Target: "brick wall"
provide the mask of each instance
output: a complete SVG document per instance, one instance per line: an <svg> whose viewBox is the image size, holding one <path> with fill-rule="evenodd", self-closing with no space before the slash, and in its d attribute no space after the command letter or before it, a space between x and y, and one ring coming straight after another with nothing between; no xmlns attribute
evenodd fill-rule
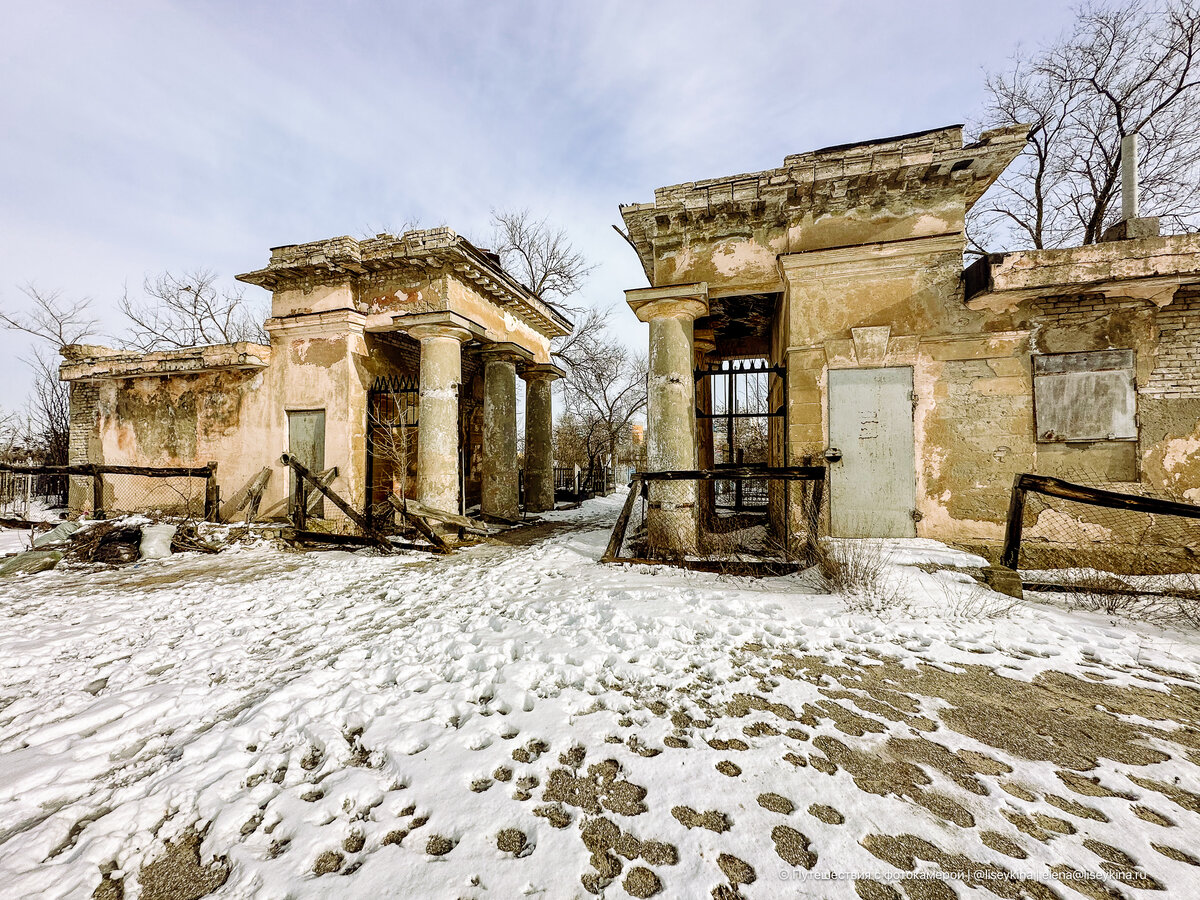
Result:
<svg viewBox="0 0 1200 900"><path fill-rule="evenodd" d="M1200 293L1186 293L1180 292L1170 304L1159 311L1157 317L1159 337L1155 366L1142 392L1167 399L1200 398Z"/></svg>
<svg viewBox="0 0 1200 900"><path fill-rule="evenodd" d="M69 402L69 425L68 464L85 464L89 462L88 454L94 434L99 398L99 386L95 382L76 382L70 383Z"/></svg>

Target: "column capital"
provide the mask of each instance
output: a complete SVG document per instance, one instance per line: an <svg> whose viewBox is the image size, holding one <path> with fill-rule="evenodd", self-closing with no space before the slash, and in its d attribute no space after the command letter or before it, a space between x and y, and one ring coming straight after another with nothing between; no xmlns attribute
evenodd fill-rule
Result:
<svg viewBox="0 0 1200 900"><path fill-rule="evenodd" d="M564 369L554 364L544 363L527 366L519 376L527 382L544 381L550 382L565 377L566 373Z"/></svg>
<svg viewBox="0 0 1200 900"><path fill-rule="evenodd" d="M513 342L492 342L484 345L479 352L485 363L491 361L500 361L516 363L532 361L534 357L533 353L521 346Z"/></svg>
<svg viewBox="0 0 1200 900"><path fill-rule="evenodd" d="M701 357L715 350L716 345L715 336L712 328L704 327L706 328L695 328L693 336L693 344L695 352Z"/></svg>
<svg viewBox="0 0 1200 900"><path fill-rule="evenodd" d="M691 284L635 289L626 291L626 301L641 321L647 322L660 317L684 318L692 320L709 314L708 285L704 282Z"/></svg>
<svg viewBox="0 0 1200 900"><path fill-rule="evenodd" d="M464 343L469 340L483 336L484 328L473 320L460 314L449 311L435 312L398 316L393 319L397 330L404 331L419 340L442 337L452 338Z"/></svg>

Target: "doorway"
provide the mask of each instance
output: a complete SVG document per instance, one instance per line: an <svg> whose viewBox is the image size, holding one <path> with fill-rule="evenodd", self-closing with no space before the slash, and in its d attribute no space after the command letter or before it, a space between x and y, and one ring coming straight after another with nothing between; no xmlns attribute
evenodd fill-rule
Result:
<svg viewBox="0 0 1200 900"><path fill-rule="evenodd" d="M315 475L325 470L325 409L316 410L299 410L287 412L288 426L288 453ZM310 497L308 514L317 518L324 518L324 499ZM290 503L294 505L295 479L291 478L289 486Z"/></svg>

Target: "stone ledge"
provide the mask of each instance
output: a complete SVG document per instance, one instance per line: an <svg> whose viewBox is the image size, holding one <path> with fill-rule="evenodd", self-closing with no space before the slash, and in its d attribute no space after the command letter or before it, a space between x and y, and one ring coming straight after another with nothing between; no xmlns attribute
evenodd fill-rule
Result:
<svg viewBox="0 0 1200 900"><path fill-rule="evenodd" d="M89 345L71 345L62 350L66 361L60 365L60 380L69 382L124 378L165 376L179 374L196 374L215 371L245 369L265 369L271 361L271 347L247 341L231 344L211 345L185 349L142 353Z"/></svg>
<svg viewBox="0 0 1200 900"><path fill-rule="evenodd" d="M1064 249L1022 251L985 256L964 271L966 305L973 310L1007 307L1030 300L1058 298L1065 299L1086 294L1099 294L1108 297L1148 300L1165 305L1179 286L1200 281L1200 234L1193 233L1108 242Z"/></svg>

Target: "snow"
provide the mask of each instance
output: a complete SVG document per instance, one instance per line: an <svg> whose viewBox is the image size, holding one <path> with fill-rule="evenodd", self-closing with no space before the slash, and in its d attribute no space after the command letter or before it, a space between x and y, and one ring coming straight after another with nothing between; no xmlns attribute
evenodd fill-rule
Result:
<svg viewBox="0 0 1200 900"><path fill-rule="evenodd" d="M729 880L717 858L736 855L758 874L742 895L857 897L852 882L831 875L855 872L885 884L912 874L867 851L865 836L915 834L942 849L1029 878L1049 880L1054 864L1106 875L1084 839L1120 848L1177 897L1200 896L1193 866L1151 849L1154 842L1196 854L1200 813L1130 779L1130 775L1200 793L1195 741L1153 712L1113 714L1113 723L1147 731L1146 742L1168 758L1144 765L1102 756L1087 772L1119 796L1082 796L1063 788L1061 761L1026 757L952 726L951 700L912 693L909 713L874 709L845 671L965 673L986 666L1019 688L1058 673L1197 703L1198 637L1029 603L988 619L990 593L960 573L919 571L918 562L971 568L983 561L927 540L888 544L890 576L907 601L884 616L850 613L846 598L820 593L813 573L758 580L651 567L598 565L624 494L545 515L549 534L530 544L487 543L439 560L420 554L292 553L262 545L206 556L183 554L113 570L59 570L0 582L0 879L6 896L89 896L111 863L129 898L138 897L141 868L192 827L202 830L201 861L224 855L230 870L220 896L588 897L582 877L597 870L580 828L602 815L628 834L676 847L677 864L625 859L603 896L625 898L624 879L638 865L653 869L668 897L706 897ZM974 774L986 793L966 792L940 768L923 765L930 787L971 811L974 827L955 826L901 792L865 792L844 763L832 775L816 770L829 739L871 753L921 735L953 752L982 754L1012 770L1004 775ZM620 767L614 783L641 786L593 810L566 804L571 823L560 829L539 813L551 783L611 758ZM812 870L782 860L771 837L780 825L804 834L817 857ZM1075 832L1037 840L1015 829L1005 812L1069 819ZM725 833L684 825L677 808L721 812L732 825ZM1050 794L1080 801L1107 819L1073 817L1041 799ZM1020 844L1028 858L1014 860L979 841L988 829ZM831 673L812 678L788 676L787 657L818 659ZM533 846L515 854L497 848L497 832L518 828ZM1176 824L1154 825L1132 814L1132 796ZM756 802L766 792L788 797L796 811L782 814ZM837 808L846 824L827 824L807 812L813 803ZM315 875L316 860L332 851L342 856L339 873ZM435 834L454 845L444 856L426 853ZM1004 791L1002 781L1025 785L1034 802ZM762 698L740 716L727 710L747 696ZM564 756L576 746L586 755L578 767ZM740 774L720 774L717 762L733 762Z"/></svg>

